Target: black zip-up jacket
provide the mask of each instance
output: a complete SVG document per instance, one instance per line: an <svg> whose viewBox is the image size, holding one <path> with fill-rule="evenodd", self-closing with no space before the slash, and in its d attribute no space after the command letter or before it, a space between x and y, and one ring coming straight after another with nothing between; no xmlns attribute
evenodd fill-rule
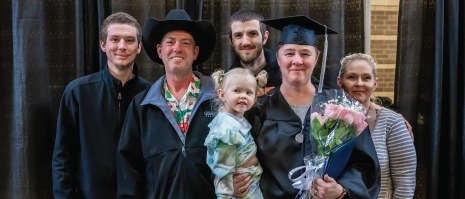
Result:
<svg viewBox="0 0 465 199"><path fill-rule="evenodd" d="M200 92L189 119L189 124L185 139L177 124L173 115L164 98L163 83L163 77L156 81L151 89L136 96L128 109L118 148L119 152L117 156L118 164L118 198L180 199L216 199L213 182L210 177L212 173L206 162L207 149L204 145L205 139L209 132L208 125L217 113L212 110L211 99L217 96L211 78L195 73L200 79Z"/></svg>
<svg viewBox="0 0 465 199"><path fill-rule="evenodd" d="M109 72L106 65L102 71L76 79L69 83L65 90L61 100L57 122L56 137L52 163L53 192L55 198L92 198L99 199L116 198L116 151L125 114L128 106L135 95L149 88L151 84L137 75L137 67L134 63L133 72L136 76L127 82L123 88L121 81L112 76Z"/></svg>

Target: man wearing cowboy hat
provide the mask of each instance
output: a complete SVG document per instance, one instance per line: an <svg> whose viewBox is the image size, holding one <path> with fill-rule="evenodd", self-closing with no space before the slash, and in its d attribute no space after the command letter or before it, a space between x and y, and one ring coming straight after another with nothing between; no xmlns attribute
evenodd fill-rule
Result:
<svg viewBox="0 0 465 199"><path fill-rule="evenodd" d="M155 82L150 89L137 95L129 107L123 127L117 153L118 169L118 198L216 198L211 176L211 171L206 162L207 149L203 144L209 130L207 125L214 117L210 100L216 96L212 80L208 77L192 70L193 66L203 63L211 55L216 42L215 31L212 25L206 21L192 21L184 10L173 10L168 13L165 22L153 18L147 19L143 33L143 45L150 58L156 62L164 65L166 74Z"/></svg>

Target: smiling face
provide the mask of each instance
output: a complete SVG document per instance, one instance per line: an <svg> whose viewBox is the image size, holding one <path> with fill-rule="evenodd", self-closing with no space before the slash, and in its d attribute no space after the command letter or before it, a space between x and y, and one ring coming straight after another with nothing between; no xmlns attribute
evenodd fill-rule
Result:
<svg viewBox="0 0 465 199"><path fill-rule="evenodd" d="M157 51L160 58L163 62L165 67L166 73L174 74L179 73L183 73L187 72L192 71L192 65L194 60L196 60L199 52L199 47L196 45L192 35L187 32L179 30L174 30L176 31L171 31L165 34L161 41L161 43L157 45Z"/></svg>
<svg viewBox="0 0 465 199"><path fill-rule="evenodd" d="M355 99L366 106L370 103L370 98L373 92L378 86L378 80L375 76L372 68L367 61L363 60L355 60L353 61L349 61L346 65L341 77L338 77L337 80L339 87L342 88Z"/></svg>
<svg viewBox="0 0 465 199"><path fill-rule="evenodd" d="M257 86L255 81L250 81L250 78L242 78L239 76L234 76L238 78L233 81L228 81L227 85L224 86L224 89L218 89L218 95L220 99L224 102L224 106L222 111L231 113L238 118L242 118L245 111L249 110L253 105L255 103L257 94L256 90ZM255 80L255 79L252 75L252 79Z"/></svg>
<svg viewBox="0 0 465 199"><path fill-rule="evenodd" d="M286 44L278 48L277 56L277 60L281 70L283 80L283 84L298 86L304 84L308 84L316 64L318 60L319 51L315 47L308 45Z"/></svg>
<svg viewBox="0 0 465 199"><path fill-rule="evenodd" d="M234 21L231 25L231 36L230 41L234 48L235 52L240 58L242 63L246 64L254 62L259 56L262 52L263 46L266 42L268 37L268 31L265 31L264 35L261 34L260 29L260 22L257 20L250 20L245 22L239 21Z"/></svg>
<svg viewBox="0 0 465 199"><path fill-rule="evenodd" d="M105 41L100 41L100 46L102 51L106 53L108 61L107 62L108 66L112 69L120 70L124 70L132 67L137 54L139 54L141 50L141 42L138 42L137 37L137 32L136 28L130 25L126 24L112 24L108 26L107 32L107 36Z"/></svg>

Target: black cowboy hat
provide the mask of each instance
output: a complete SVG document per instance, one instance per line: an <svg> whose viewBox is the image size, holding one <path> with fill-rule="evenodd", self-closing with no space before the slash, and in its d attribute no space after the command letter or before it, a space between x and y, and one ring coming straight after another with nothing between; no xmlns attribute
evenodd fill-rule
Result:
<svg viewBox="0 0 465 199"><path fill-rule="evenodd" d="M194 66L202 63L207 60L213 51L216 43L216 36L214 28L210 22L202 20L203 21L193 21L185 11L180 9L175 9L170 11L166 17L165 21L158 20L154 18L149 18L146 22L143 30L142 39L144 48L149 57L155 62L164 65L158 55L156 46L161 43L161 40L167 32L178 30L182 30L191 34L194 39L197 46L199 46L199 53L196 60L192 61Z"/></svg>

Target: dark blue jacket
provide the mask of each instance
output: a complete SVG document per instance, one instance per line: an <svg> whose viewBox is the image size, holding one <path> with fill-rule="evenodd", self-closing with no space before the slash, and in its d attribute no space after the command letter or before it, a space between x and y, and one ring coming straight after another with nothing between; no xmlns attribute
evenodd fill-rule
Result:
<svg viewBox="0 0 465 199"><path fill-rule="evenodd" d="M52 162L53 192L55 198L92 198L99 199L116 197L116 150L127 107L135 95L150 87L150 83L137 75L137 67L134 63L133 72L136 76L130 80L122 87L121 82L109 73L106 65L102 71L76 79L69 83L65 90L61 100L57 122L56 138Z"/></svg>
<svg viewBox="0 0 465 199"><path fill-rule="evenodd" d="M217 96L211 78L195 73L201 82L200 94L195 104L189 119L189 126L185 138L178 126L164 97L163 84L163 77L156 81L151 89L136 96L129 106L118 147L119 152L117 156L118 164L118 198L180 199L216 199L213 183L210 177L212 173L206 162L207 149L204 145L205 139L209 132L208 125L216 114L212 109L211 99Z"/></svg>

